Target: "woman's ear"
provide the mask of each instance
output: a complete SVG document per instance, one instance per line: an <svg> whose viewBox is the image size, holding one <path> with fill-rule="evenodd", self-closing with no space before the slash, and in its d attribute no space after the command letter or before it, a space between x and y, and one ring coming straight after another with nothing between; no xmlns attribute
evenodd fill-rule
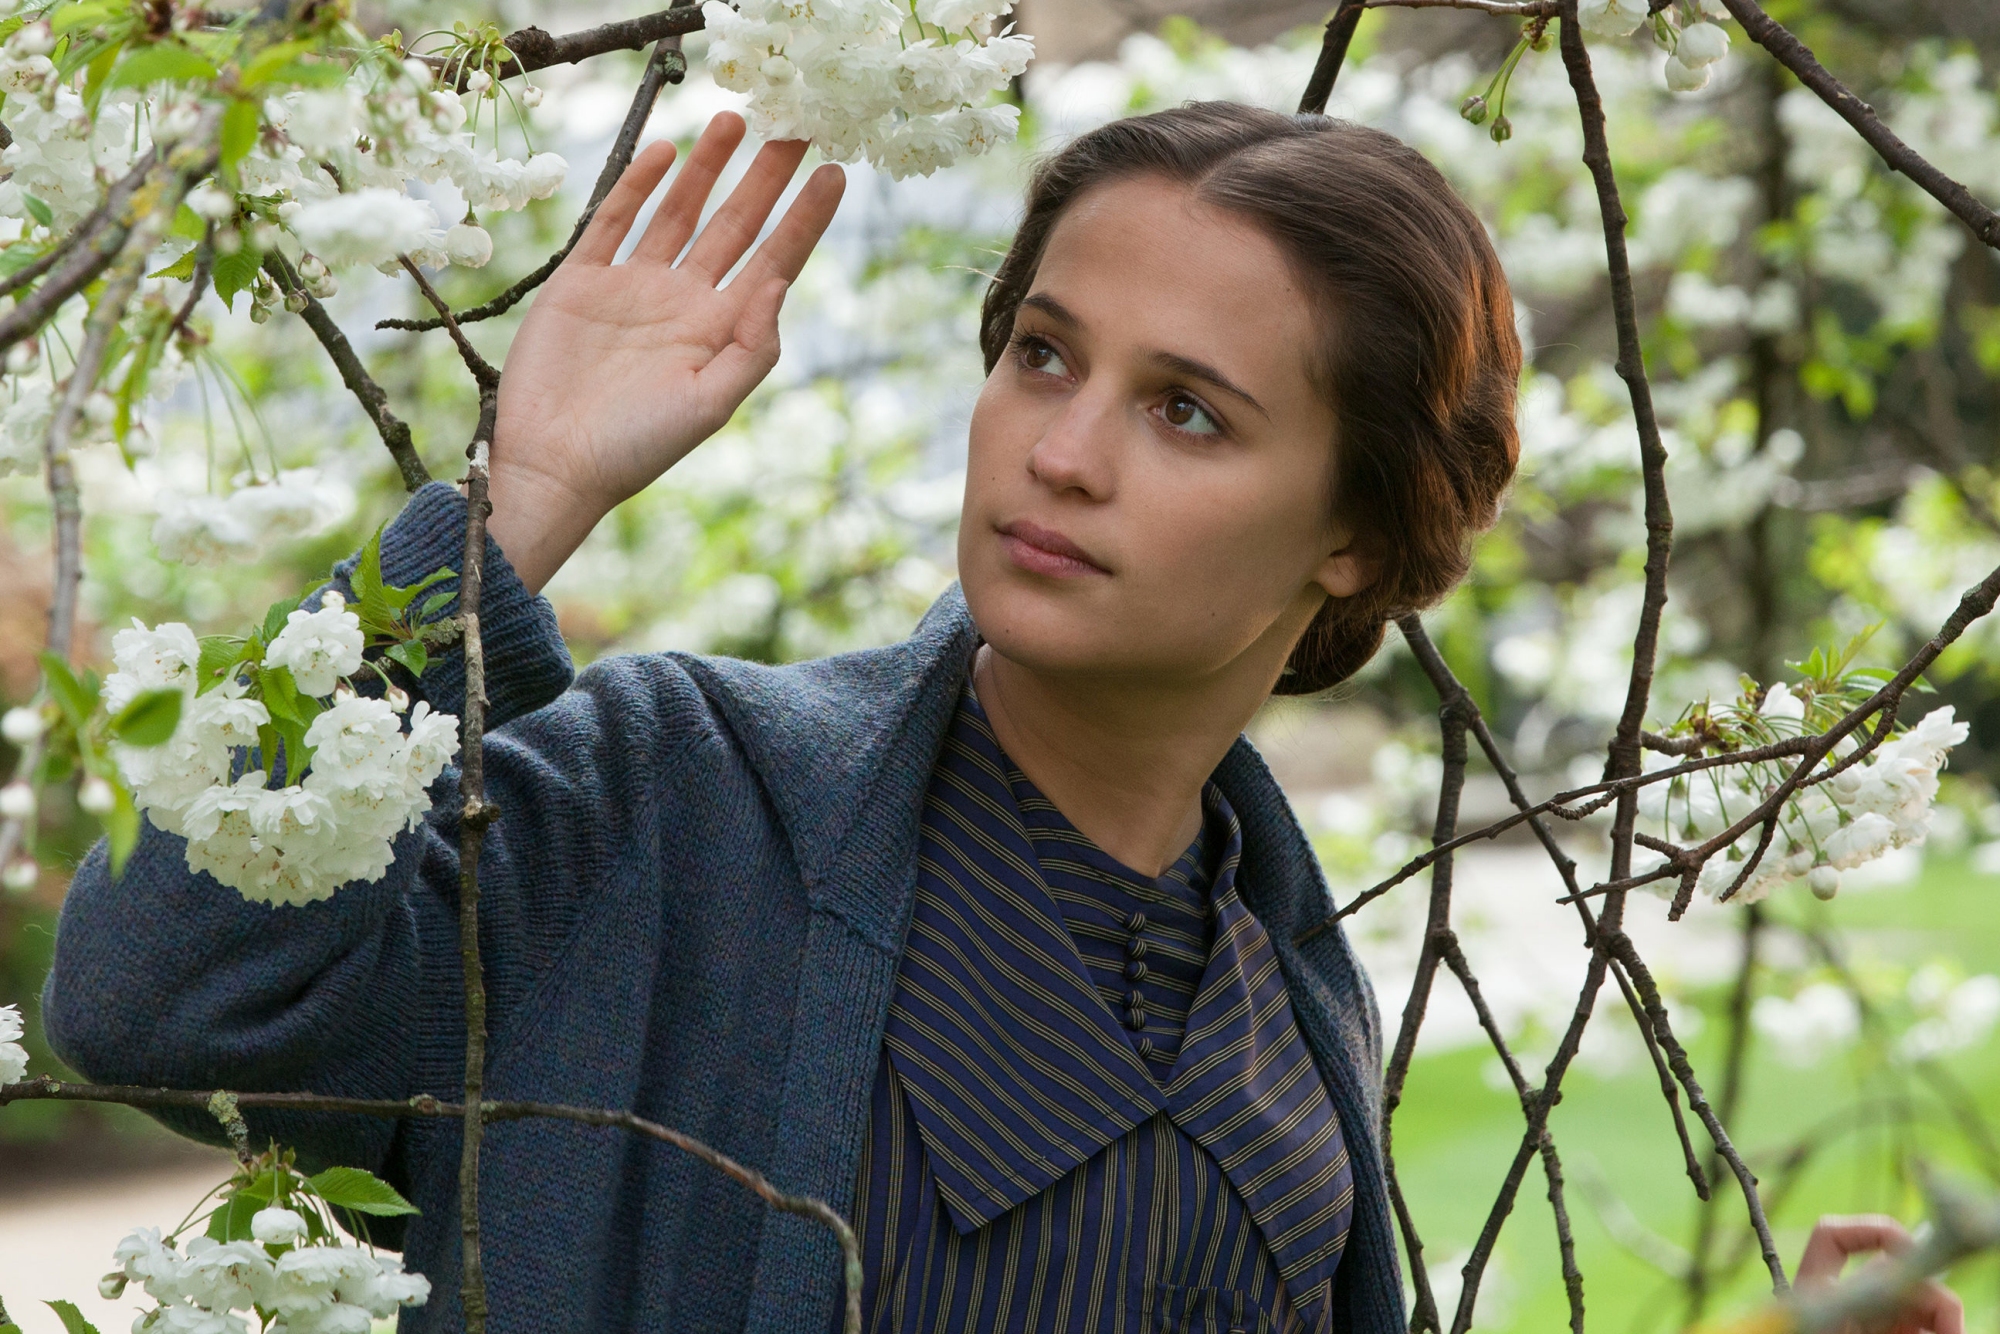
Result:
<svg viewBox="0 0 2000 1334"><path fill-rule="evenodd" d="M1335 532L1334 547L1314 573L1313 579L1330 597L1341 599L1352 597L1373 585L1381 575L1381 558L1370 543L1343 530Z"/></svg>

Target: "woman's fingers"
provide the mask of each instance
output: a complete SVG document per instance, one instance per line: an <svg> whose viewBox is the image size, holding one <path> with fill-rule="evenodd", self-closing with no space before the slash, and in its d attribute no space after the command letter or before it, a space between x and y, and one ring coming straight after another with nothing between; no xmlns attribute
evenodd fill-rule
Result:
<svg viewBox="0 0 2000 1334"><path fill-rule="evenodd" d="M1822 1216L1813 1230L1799 1264L1795 1281L1802 1287L1830 1283L1838 1278L1849 1256L1880 1251L1898 1255L1912 1245L1908 1232L1894 1219L1884 1215Z"/></svg>
<svg viewBox="0 0 2000 1334"><path fill-rule="evenodd" d="M677 151L671 142L660 142L648 146L638 154L606 195L567 261L589 265L609 265L642 206L672 164Z"/></svg>
<svg viewBox="0 0 2000 1334"><path fill-rule="evenodd" d="M771 234L760 245L742 274L730 284L746 283L758 288L774 278L789 284L797 279L807 259L831 223L844 192L845 176L840 166L826 163L814 171Z"/></svg>
<svg viewBox="0 0 2000 1334"><path fill-rule="evenodd" d="M808 147L803 141L773 141L764 145L726 202L702 228L680 266L705 276L710 282L718 282L749 249L792 178Z"/></svg>
<svg viewBox="0 0 2000 1334"><path fill-rule="evenodd" d="M633 252L632 259L671 265L692 236L711 192L746 133L746 126L742 117L732 112L722 112L713 117L702 133Z"/></svg>

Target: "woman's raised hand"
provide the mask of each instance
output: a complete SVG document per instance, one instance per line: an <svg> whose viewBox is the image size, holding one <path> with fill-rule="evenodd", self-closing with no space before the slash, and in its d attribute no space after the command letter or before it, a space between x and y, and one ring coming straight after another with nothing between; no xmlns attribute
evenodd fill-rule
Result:
<svg viewBox="0 0 2000 1334"><path fill-rule="evenodd" d="M674 145L657 142L640 153L608 194L573 251L537 295L505 359L492 452L490 531L530 589L540 589L606 512L650 483L723 425L779 358L778 316L784 295L834 215L844 187L843 172L831 164L815 171L776 227L732 281L721 283L757 237L805 155L804 142L766 143L727 200L696 234L705 201L746 131L741 117L722 112L709 123L626 262L612 262L643 204L674 162Z"/></svg>
<svg viewBox="0 0 2000 1334"><path fill-rule="evenodd" d="M1795 1276L1795 1287L1802 1292L1834 1286L1851 1257L1876 1254L1900 1255L1914 1244L1909 1234L1895 1219L1880 1215L1820 1217L1808 1241ZM1904 1309L1888 1321L1867 1328L1851 1327L1841 1334L1964 1334L1964 1306L1955 1293L1934 1279L1921 1285L1907 1300Z"/></svg>

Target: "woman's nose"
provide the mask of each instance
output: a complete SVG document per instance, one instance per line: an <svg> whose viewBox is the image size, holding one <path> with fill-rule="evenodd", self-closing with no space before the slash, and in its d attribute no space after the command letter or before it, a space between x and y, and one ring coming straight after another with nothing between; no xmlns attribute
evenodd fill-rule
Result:
<svg viewBox="0 0 2000 1334"><path fill-rule="evenodd" d="M1066 402L1028 454L1027 464L1030 475L1053 491L1076 493L1093 500L1106 500L1115 492L1120 418L1116 403L1104 392L1093 393L1088 385Z"/></svg>

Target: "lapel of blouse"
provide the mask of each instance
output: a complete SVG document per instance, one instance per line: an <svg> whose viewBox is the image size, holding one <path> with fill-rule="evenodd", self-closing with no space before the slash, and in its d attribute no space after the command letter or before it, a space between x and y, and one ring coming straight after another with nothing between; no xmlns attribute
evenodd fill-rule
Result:
<svg viewBox="0 0 2000 1334"><path fill-rule="evenodd" d="M1240 841L1234 822L1215 897L1216 928L1208 964L1167 1089L1170 1115L1177 1126L1202 1146L1225 1173L1261 1233L1306 1329L1326 1330L1333 1279L1346 1244L1353 1199L1352 1171L1339 1120L1291 1011L1287 991L1269 937L1235 892L1234 874Z"/></svg>

